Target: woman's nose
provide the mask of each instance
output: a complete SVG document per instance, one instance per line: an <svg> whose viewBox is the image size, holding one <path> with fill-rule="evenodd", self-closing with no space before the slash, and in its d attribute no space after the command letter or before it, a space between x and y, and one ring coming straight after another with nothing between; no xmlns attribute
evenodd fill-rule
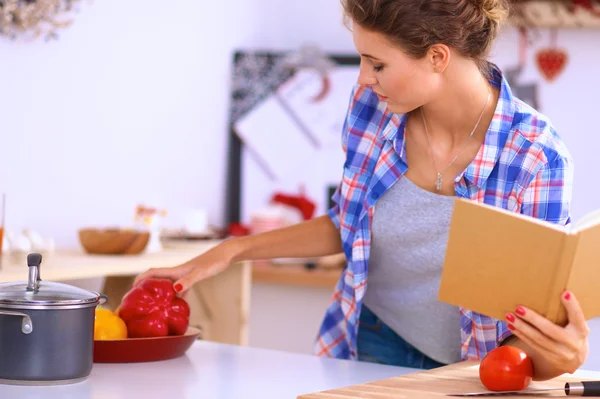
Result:
<svg viewBox="0 0 600 399"><path fill-rule="evenodd" d="M369 66L368 66L363 63L361 63L360 70L358 78L358 82L360 85L367 86L371 86L376 84L377 80L374 75L372 71L369 71Z"/></svg>

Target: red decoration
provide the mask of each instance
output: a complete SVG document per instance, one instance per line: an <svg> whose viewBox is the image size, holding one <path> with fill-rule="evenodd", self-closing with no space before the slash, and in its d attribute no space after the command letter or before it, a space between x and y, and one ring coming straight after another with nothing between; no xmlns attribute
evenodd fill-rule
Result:
<svg viewBox="0 0 600 399"><path fill-rule="evenodd" d="M597 10L592 2L592 0L572 0L572 3L568 8L571 13L575 13L576 12L578 8L582 8L590 13L595 16L600 16L600 10Z"/></svg>
<svg viewBox="0 0 600 399"><path fill-rule="evenodd" d="M554 80L565 68L568 57L565 51L561 50L553 49L545 49L538 52L536 59L541 73L548 81Z"/></svg>
<svg viewBox="0 0 600 399"><path fill-rule="evenodd" d="M313 202L304 195L303 189L301 189L300 195L291 195L280 193L275 193L271 200L272 202L287 205L298 209L302 214L304 220L308 220L312 218L314 214L316 207L315 203Z"/></svg>
<svg viewBox="0 0 600 399"><path fill-rule="evenodd" d="M567 64L568 56L565 50L557 48L556 43L556 30L553 30L551 34L551 47L540 50L536 56L536 60L538 68L543 77L548 81L552 81L563 72Z"/></svg>
<svg viewBox="0 0 600 399"><path fill-rule="evenodd" d="M249 227L248 226L241 223L231 223L229 227L229 234L232 236L237 237L249 235L251 231Z"/></svg>

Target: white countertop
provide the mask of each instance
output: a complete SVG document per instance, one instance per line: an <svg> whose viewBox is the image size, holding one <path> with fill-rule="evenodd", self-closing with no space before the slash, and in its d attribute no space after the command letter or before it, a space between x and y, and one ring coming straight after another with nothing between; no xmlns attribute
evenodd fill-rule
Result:
<svg viewBox="0 0 600 399"><path fill-rule="evenodd" d="M180 358L158 362L119 364L95 364L91 374L84 382L72 385L37 387L5 385L0 384L0 398L21 399L205 399L293 399L302 394L344 387L420 371L416 369L396 367L360 362L332 359L300 354L198 341ZM600 372L581 370L574 374L583 379L600 379Z"/></svg>
<svg viewBox="0 0 600 399"><path fill-rule="evenodd" d="M184 357L160 362L123 364L95 364L91 374L86 381L73 385L38 387L0 385L0 398L23 399L155 399L198 399L202 398L213 399L274 399L295 398L301 394L342 387L391 377L417 371L413 369L334 359L298 354L198 341L188 351Z"/></svg>

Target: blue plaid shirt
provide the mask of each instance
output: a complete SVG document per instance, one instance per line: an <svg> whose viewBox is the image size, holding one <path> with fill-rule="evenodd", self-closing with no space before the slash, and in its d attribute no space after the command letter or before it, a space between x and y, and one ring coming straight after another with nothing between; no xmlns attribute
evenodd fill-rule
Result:
<svg viewBox="0 0 600 399"><path fill-rule="evenodd" d="M367 283L371 236L371 226L376 202L407 170L404 134L407 114L392 114L370 88L357 85L353 90L342 134L342 144L346 157L341 181L333 197L335 206L327 212L340 233L347 263L334 291L332 303L327 310L316 343L315 350L317 355L356 360L357 354L356 345L359 315ZM570 154L548 119L514 96L501 72L494 65L494 74L490 82L500 90L500 97L483 144L474 159L455 180L455 192L457 196L488 204L554 223L565 224L570 223L570 204L572 192L573 162ZM461 348L462 359L481 359L511 334L504 322L460 307Z"/></svg>

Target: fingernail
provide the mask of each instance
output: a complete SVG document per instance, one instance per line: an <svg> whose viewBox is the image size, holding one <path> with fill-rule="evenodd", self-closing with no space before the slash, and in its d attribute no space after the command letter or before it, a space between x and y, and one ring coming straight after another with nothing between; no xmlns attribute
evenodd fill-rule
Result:
<svg viewBox="0 0 600 399"><path fill-rule="evenodd" d="M524 308L520 306L518 306L515 311L518 315L523 316L525 316L526 313Z"/></svg>
<svg viewBox="0 0 600 399"><path fill-rule="evenodd" d="M509 313L507 313L505 317L507 318L505 319L512 323L516 322L515 321L515 316L513 314Z"/></svg>
<svg viewBox="0 0 600 399"><path fill-rule="evenodd" d="M178 283L173 286L175 287L173 287L176 292L181 292L183 288L182 285L183 284Z"/></svg>
<svg viewBox="0 0 600 399"><path fill-rule="evenodd" d="M564 299L567 300L568 300L572 297L571 296L570 292L566 292L564 295Z"/></svg>
<svg viewBox="0 0 600 399"><path fill-rule="evenodd" d="M508 329L512 331L516 330L515 329L515 327L511 324L507 324Z"/></svg>

